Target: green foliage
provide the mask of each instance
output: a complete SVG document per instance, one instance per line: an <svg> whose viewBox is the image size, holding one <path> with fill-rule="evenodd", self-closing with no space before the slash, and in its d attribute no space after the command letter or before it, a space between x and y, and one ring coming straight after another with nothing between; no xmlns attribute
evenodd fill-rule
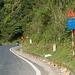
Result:
<svg viewBox="0 0 75 75"><path fill-rule="evenodd" d="M36 35L35 33L32 39L34 40L32 41L34 41L38 44L43 38L44 36L38 31Z"/></svg>
<svg viewBox="0 0 75 75"><path fill-rule="evenodd" d="M11 17L9 14L4 20L4 24L7 24L9 21L10 23Z"/></svg>
<svg viewBox="0 0 75 75"><path fill-rule="evenodd" d="M0 10L4 5L4 0L0 0Z"/></svg>
<svg viewBox="0 0 75 75"><path fill-rule="evenodd" d="M26 34L31 35L33 34L34 36L33 38L38 40L38 42L40 42L42 38L45 42L49 43L48 42L52 40L57 41L58 41L58 38L60 38L60 41L65 41L67 39L69 41L71 41L71 31L68 31L67 29L67 25L66 20L67 20L66 16L70 7L73 9L74 12L74 8L75 2L73 0L69 1L69 0L64 1L62 0L59 1L55 0L42 0L44 1L38 0L31 0L33 1L28 0L24 1L26 0L10 0L12 1L8 0L1 0L0 2L2 5L0 7L1 7L0 14L0 23L1 31L1 35L5 36L5 32L7 36L7 37L10 36L9 38L11 39L15 39L11 37L15 37L16 34L20 36L23 34L26 35L24 34L28 35ZM5 27L6 27L8 28L4 30ZM39 30L39 34L38 32ZM40 40L39 38L40 36ZM21 26L18 26L19 25Z"/></svg>
<svg viewBox="0 0 75 75"><path fill-rule="evenodd" d="M44 53L42 52L47 53L52 52L52 44L55 43L57 44L58 51L52 54L54 55L52 59L59 59L60 62L61 60L60 65L63 62L67 62L72 61L72 57L69 55L66 54L72 54L72 52L71 51L67 52L69 51L66 52L66 50L70 50L66 48L68 48L68 45L65 44L68 43L70 45L69 43L70 43L72 39L71 36L71 30L67 30L67 19L66 17L68 12L70 8L75 12L75 6L74 8L75 2L74 0L31 0L33 1L29 0L0 0L0 40L3 40L5 42L9 41L13 41L13 40L17 39L22 36L29 36L29 37L28 41L30 38L33 40L34 45L28 46L29 41L26 42L27 46L25 46L29 49L28 47L32 47L30 48L32 51L42 54ZM64 43L66 47L60 44ZM60 54L59 55L59 56L56 55ZM70 47L69 48L71 49Z"/></svg>

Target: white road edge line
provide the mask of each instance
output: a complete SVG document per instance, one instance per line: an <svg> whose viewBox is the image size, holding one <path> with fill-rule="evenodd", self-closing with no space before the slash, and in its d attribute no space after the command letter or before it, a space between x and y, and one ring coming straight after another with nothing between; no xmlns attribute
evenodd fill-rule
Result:
<svg viewBox="0 0 75 75"><path fill-rule="evenodd" d="M17 56L25 61L32 66L35 71L36 71L36 75L41 75L41 73L37 67L36 67L30 62L24 58L20 56L14 52L13 53L12 48L10 48L10 51Z"/></svg>

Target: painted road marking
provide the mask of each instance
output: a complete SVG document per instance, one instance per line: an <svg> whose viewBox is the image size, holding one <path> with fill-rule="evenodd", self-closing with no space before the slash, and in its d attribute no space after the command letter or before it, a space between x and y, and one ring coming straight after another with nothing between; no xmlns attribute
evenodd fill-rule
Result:
<svg viewBox="0 0 75 75"><path fill-rule="evenodd" d="M12 48L10 48L10 51L17 56L28 63L29 64L31 65L36 72L36 75L41 75L41 73L37 67L36 67L30 62L24 58L12 51Z"/></svg>

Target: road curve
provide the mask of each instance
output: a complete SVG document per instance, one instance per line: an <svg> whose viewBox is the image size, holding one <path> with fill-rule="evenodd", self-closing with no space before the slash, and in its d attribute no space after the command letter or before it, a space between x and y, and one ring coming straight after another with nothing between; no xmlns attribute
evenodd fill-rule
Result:
<svg viewBox="0 0 75 75"><path fill-rule="evenodd" d="M12 49L10 49L11 52L17 56L22 59L26 62L31 65L36 72L36 75L41 75L41 73L38 68L31 63L31 62L20 56L14 52L13 53Z"/></svg>
<svg viewBox="0 0 75 75"><path fill-rule="evenodd" d="M36 75L59 75L59 71L58 68L53 67L51 65L48 65L49 62L44 63L41 59L38 58L38 57L26 53L23 53L24 52L18 51L16 49L18 49L19 46L17 47L12 48L12 52L19 57L22 58L25 61L29 62L30 65L30 62L33 62L33 64L37 69L34 68L35 71L36 71ZM26 60L26 59L28 59ZM31 61L29 62L29 61ZM33 66L31 65L33 67ZM44 60L44 59L43 59ZM38 66L39 65L39 66Z"/></svg>
<svg viewBox="0 0 75 75"><path fill-rule="evenodd" d="M16 56L16 55L15 55L9 51L9 50L11 47L15 47L15 45L3 45L3 46L0 46L0 75L48 75L48 73L44 71L44 69L36 64L35 65L37 65L37 67L36 66L35 67L34 64L29 61L23 58L21 59ZM39 67L40 68L40 70L37 67ZM23 59L23 60L22 59ZM24 61L25 60L25 61ZM40 71L41 70L41 71Z"/></svg>

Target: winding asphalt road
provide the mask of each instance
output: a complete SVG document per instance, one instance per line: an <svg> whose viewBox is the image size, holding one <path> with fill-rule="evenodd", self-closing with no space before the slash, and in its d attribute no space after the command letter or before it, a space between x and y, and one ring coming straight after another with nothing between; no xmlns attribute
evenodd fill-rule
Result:
<svg viewBox="0 0 75 75"><path fill-rule="evenodd" d="M0 75L36 75L36 72L32 66L28 63L18 57L12 53L11 53L9 49L12 47L15 47L15 45L2 45L4 46L0 46ZM41 73L41 75L47 75L49 74L45 71L44 70L44 69L36 64L32 63L30 63L34 65L34 67L36 67Z"/></svg>

